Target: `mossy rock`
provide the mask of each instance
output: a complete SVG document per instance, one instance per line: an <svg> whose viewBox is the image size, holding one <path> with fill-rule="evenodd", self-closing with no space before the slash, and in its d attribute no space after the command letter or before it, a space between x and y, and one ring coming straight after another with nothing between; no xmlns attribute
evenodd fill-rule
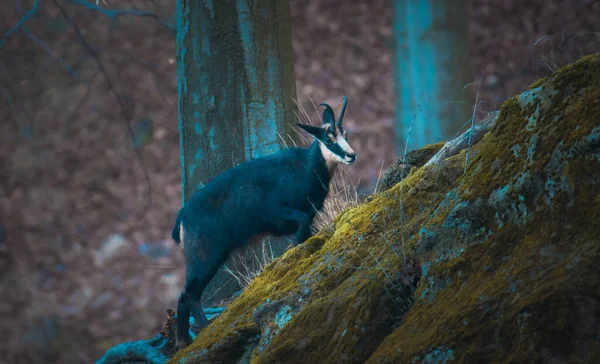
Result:
<svg viewBox="0 0 600 364"><path fill-rule="evenodd" d="M378 192L384 192L400 182L410 174L411 169L421 167L443 147L445 143L441 142L439 143L431 144L419 149L408 152L404 157L397 160L387 168L379 184Z"/></svg>
<svg viewBox="0 0 600 364"><path fill-rule="evenodd" d="M539 82L504 104L494 128L470 151L466 172L464 151L445 160L442 165L420 167L400 183L339 216L331 229L326 229L272 263L210 326L202 331L192 345L176 354L171 363L439 363L552 362L595 363L600 357L600 200L600 54L596 53L558 71L554 76Z"/></svg>

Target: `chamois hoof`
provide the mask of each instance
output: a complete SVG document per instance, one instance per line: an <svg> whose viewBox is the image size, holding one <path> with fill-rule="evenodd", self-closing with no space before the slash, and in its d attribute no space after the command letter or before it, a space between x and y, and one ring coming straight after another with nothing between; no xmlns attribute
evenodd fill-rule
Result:
<svg viewBox="0 0 600 364"><path fill-rule="evenodd" d="M190 339L185 339L187 340L177 341L177 342L175 346L176 350L178 351L183 349L190 345L192 342L192 340Z"/></svg>

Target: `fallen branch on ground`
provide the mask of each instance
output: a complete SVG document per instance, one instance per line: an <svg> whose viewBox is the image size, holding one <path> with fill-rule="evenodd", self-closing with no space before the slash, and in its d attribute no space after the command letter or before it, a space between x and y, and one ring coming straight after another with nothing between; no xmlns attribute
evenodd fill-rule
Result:
<svg viewBox="0 0 600 364"><path fill-rule="evenodd" d="M425 166L438 164L447 158L457 154L462 150L470 146L475 144L482 139L485 134L492 129L492 128L496 123L497 118L499 114L499 111L495 111L488 114L483 120L472 128L471 128L458 137L446 143L425 165Z"/></svg>

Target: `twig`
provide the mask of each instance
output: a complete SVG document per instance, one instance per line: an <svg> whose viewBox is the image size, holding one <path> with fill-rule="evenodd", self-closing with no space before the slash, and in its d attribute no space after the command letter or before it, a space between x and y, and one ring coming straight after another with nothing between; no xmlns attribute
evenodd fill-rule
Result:
<svg viewBox="0 0 600 364"><path fill-rule="evenodd" d="M9 106L13 114L14 118L14 123L16 130L20 130L21 126L18 119L18 112L17 108L13 102L10 94L8 90L0 84L0 90ZM26 109L21 108L20 112L22 112L28 120L34 120L28 113ZM3 72L3 78L8 78L6 74L6 70L4 68L2 64L0 64L0 68ZM25 142L30 146L30 142L29 138L25 138ZM29 127L33 123L29 122Z"/></svg>
<svg viewBox="0 0 600 364"><path fill-rule="evenodd" d="M405 241L403 223L403 207L402 203L403 195L403 190L405 179L403 177L399 191L399 221L401 233L401 244L403 255L403 265L406 271L406 268L407 259L406 256ZM404 151L402 157L402 164L406 164L406 156L408 152L408 148L410 137L417 115L416 112L412 120L407 133ZM418 105L418 112L422 112L421 104ZM408 274L407 270L405 273Z"/></svg>
<svg viewBox="0 0 600 364"><path fill-rule="evenodd" d="M382 176L384 161L382 161L380 168L380 169L376 183L374 188L373 193L377 193L379 186L380 180Z"/></svg>
<svg viewBox="0 0 600 364"><path fill-rule="evenodd" d="M28 28L23 26L20 30L24 32L28 37L43 48L47 53L58 61L72 78L78 81L87 85L90 83L80 78L77 74L77 72L72 69L61 57L57 56L47 44L32 33Z"/></svg>
<svg viewBox="0 0 600 364"><path fill-rule="evenodd" d="M468 161L469 152L471 148L472 144L472 139L474 128L475 118L476 116L478 100L480 91L480 87L478 87L476 97L475 103L473 109L473 114L471 120L471 124L468 142L468 146L465 152L465 161L464 172L466 172ZM469 86L468 84L465 88Z"/></svg>
<svg viewBox="0 0 600 364"><path fill-rule="evenodd" d="M0 48L4 44L13 33L20 29L22 25L34 15L38 8L40 1L41 0L35 0L35 1L30 11L28 12L15 23L11 29L4 35L0 41Z"/></svg>

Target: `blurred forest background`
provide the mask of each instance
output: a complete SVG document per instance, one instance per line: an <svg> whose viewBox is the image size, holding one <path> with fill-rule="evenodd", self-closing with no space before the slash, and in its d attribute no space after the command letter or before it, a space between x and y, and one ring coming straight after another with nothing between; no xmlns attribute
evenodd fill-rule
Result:
<svg viewBox="0 0 600 364"><path fill-rule="evenodd" d="M174 0L93 2L56 0L41 1L6 0L0 10L0 37L37 4L37 11L0 48L0 295L0 320L4 339L0 343L0 361L8 363L78 363L96 361L108 348L120 342L153 337L164 322L166 308L174 309L183 283L184 269L180 255L170 238L170 230L181 201L174 24ZM397 158L394 145L393 0L290 0L297 95L315 119L318 115L310 103L331 102L347 94L349 101L345 124L358 157L357 164L346 170L361 192L372 192L380 172ZM495 111L503 101L560 66L600 50L600 2L581 0L468 0L470 59L474 80L480 84L478 111ZM136 131L136 139L129 138L127 124ZM113 9L136 9L119 13Z"/></svg>

